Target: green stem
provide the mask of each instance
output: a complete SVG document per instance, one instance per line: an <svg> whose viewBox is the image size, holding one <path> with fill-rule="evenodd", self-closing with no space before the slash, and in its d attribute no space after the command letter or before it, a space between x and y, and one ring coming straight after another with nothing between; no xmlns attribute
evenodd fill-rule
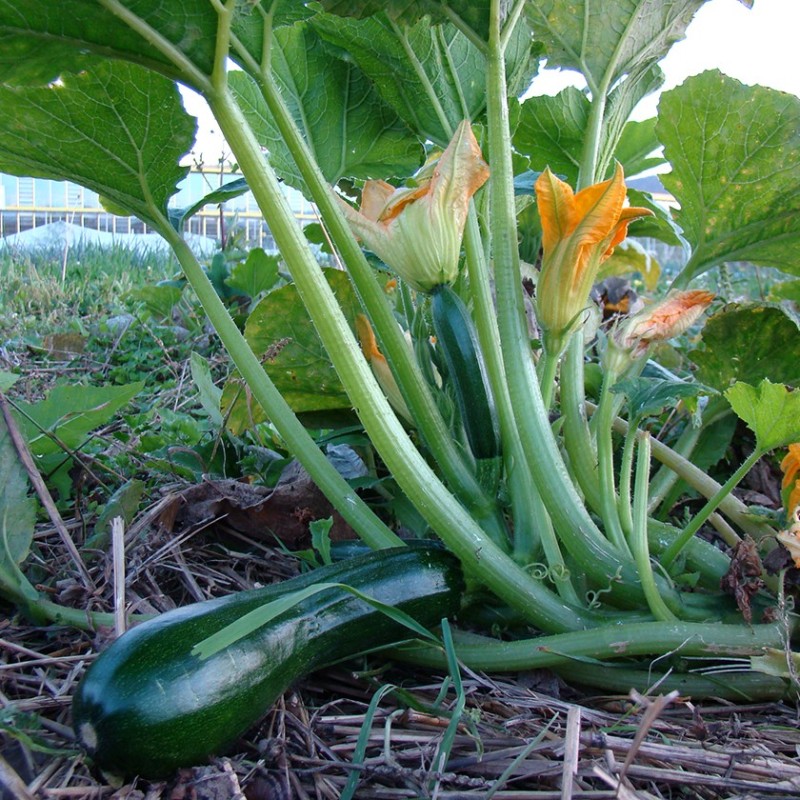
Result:
<svg viewBox="0 0 800 800"><path fill-rule="evenodd" d="M612 542L624 553L628 549L619 516L614 467L612 429L614 397L610 387L618 380L613 371L605 371L598 408L593 420L596 424L596 434L600 489L601 512L606 532Z"/></svg>
<svg viewBox="0 0 800 800"><path fill-rule="evenodd" d="M561 357L561 352L555 353L551 352L548 348L544 348L539 364L539 380L542 392L543 404L548 411L552 405L555 387L559 361Z"/></svg>
<svg viewBox="0 0 800 800"><path fill-rule="evenodd" d="M475 323L495 402L500 426L504 467L514 526L514 558L520 564L530 563L540 544L540 531L550 524L549 516L536 494L531 491L532 481L515 423L503 362L495 306L493 300L488 266L484 254L477 215L473 204L469 213L465 230L464 244Z"/></svg>
<svg viewBox="0 0 800 800"><path fill-rule="evenodd" d="M383 353L387 359L422 438L452 490L477 519L486 521L487 526L497 529L495 498L487 497L456 446L450 431L441 414L428 384L417 364L398 325L375 271L366 259L336 201L335 196L324 177L268 72L253 61L244 48L237 47L237 52L256 78L263 97L327 227L330 237L345 264L358 294L371 319Z"/></svg>
<svg viewBox="0 0 800 800"><path fill-rule="evenodd" d="M649 496L649 513L655 513L658 507L680 479L679 474L663 464L651 480ZM682 432L677 441L673 443L672 448L676 454L688 460L694 450L702 432L702 428L691 425L687 425L686 429Z"/></svg>
<svg viewBox="0 0 800 800"><path fill-rule="evenodd" d="M601 508L596 447L587 420L584 384L584 351L582 335L574 334L568 346L561 366L560 381L560 404L563 421L563 438L572 473L590 508L599 513Z"/></svg>
<svg viewBox="0 0 800 800"><path fill-rule="evenodd" d="M633 457L636 441L638 423L635 419L631 425L631 429L625 438L620 462L619 483L618 512L621 525L626 537L630 535L633 528L631 501L631 478L633 466Z"/></svg>
<svg viewBox="0 0 800 800"><path fill-rule="evenodd" d="M403 543L374 513L331 464L293 412L275 386L244 338L194 255L182 237L165 221L162 232L174 251L189 283L195 292L219 337L256 400L264 409L272 423L291 451L336 509L367 544L376 549L396 546Z"/></svg>
<svg viewBox="0 0 800 800"><path fill-rule="evenodd" d="M761 654L765 648L785 648L785 631L780 623L751 625L733 624L711 624L703 622L659 622L630 623L606 626L590 630L510 641L502 641L469 633L454 632L457 657L472 670L513 672L556 667L580 658L611 659L672 654L682 657L744 657ZM393 656L427 667L442 668L444 656L442 652L426 644L393 650Z"/></svg>
<svg viewBox="0 0 800 800"><path fill-rule="evenodd" d="M486 535L475 520L447 490L416 449L386 401L364 359L346 320L289 207L278 182L240 110L226 91L207 98L223 133L275 238L277 244L291 272L301 298L373 445L402 490L437 534L462 561L467 571L540 628L547 630L565 630L593 625L593 619L570 606L529 576Z"/></svg>
<svg viewBox="0 0 800 800"><path fill-rule="evenodd" d="M694 489L707 498L711 497L720 490L720 484L673 450L657 440L651 441L653 457L673 470ZM751 516L746 505L733 495L728 495L719 503L719 510L744 531L758 539L774 534L774 530L767 524ZM614 421L614 430L623 435L627 435L630 425L624 420L618 417ZM587 411L596 411L596 405L586 402Z"/></svg>
<svg viewBox="0 0 800 800"><path fill-rule="evenodd" d="M492 233L492 248L498 299L498 323L512 407L526 461L559 536L579 567L596 583L605 587L611 580L613 595L635 605L643 599L632 562L622 559L617 549L609 545L584 507L573 485L552 432L531 357L530 344L524 315L513 190L513 176L505 72L497 24L500 9L497 0L493 0L487 71L487 105L489 152L492 175L490 182ZM612 580L618 573L622 580Z"/></svg>
<svg viewBox="0 0 800 800"><path fill-rule="evenodd" d="M650 467L650 433L645 433L639 440L634 492L633 523L630 542L648 606L656 619L662 621L675 621L675 616L667 607L660 595L656 586L649 554L647 508L647 491Z"/></svg>
<svg viewBox="0 0 800 800"><path fill-rule="evenodd" d="M663 567L667 570L685 545L696 534L711 515L764 454L763 450L756 449L751 454L726 482L707 502L686 527L679 538L661 555L661 562Z"/></svg>
<svg viewBox="0 0 800 800"><path fill-rule="evenodd" d="M628 695L633 688L644 694L654 690L661 694L676 691L683 697L720 699L738 703L774 702L786 697L790 685L781 678L754 671L734 669L719 674L673 673L662 674L645 667L637 668L614 666L599 671L596 666L575 661L555 668L556 672L566 681L590 686L604 691Z"/></svg>

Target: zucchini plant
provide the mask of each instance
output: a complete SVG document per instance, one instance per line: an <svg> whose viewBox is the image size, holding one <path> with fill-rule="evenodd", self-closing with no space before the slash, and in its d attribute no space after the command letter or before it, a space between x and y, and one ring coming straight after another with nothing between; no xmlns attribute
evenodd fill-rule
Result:
<svg viewBox="0 0 800 800"><path fill-rule="evenodd" d="M137 215L167 240L242 379L277 433L361 539L375 550L403 545L396 532L332 467L225 306L167 211L194 139L195 122L183 109L179 86L204 96L266 221L323 349L376 454L378 466L457 560L485 602L519 621L508 641L455 635L456 651L467 664L494 671L547 665L592 686L647 688L663 679L692 696L779 697L790 691L792 670L767 676L758 658L768 648L789 651L796 636L796 616L787 609L780 578L764 574L745 588L736 581L737 552L749 536L762 554L776 547L793 509L771 520L753 513L732 491L758 459L800 440L796 330L783 358L725 351L736 330L755 348L760 308L733 327L725 309L712 312L716 352L698 345L691 357L703 381L694 381L687 361L659 365L655 348L673 337L694 333L713 296L690 285L704 274L742 260L796 274L800 247L799 99L710 71L663 95L657 120L631 121L632 109L664 81L658 63L681 36L703 0L607 2L552 0L429 0L413 3L254 0L71 0L26 5L0 0L0 33L11 57L0 63L0 170L78 182L101 195L110 208ZM652 279L653 263L626 238L630 232L683 247L684 264L645 309L601 324L591 287L605 277L638 272ZM728 480L717 481L703 471L698 432L733 414L751 429L754 448ZM323 270L284 196L283 181L315 203L357 314ZM586 87L549 98L524 96L543 56L549 66L582 72ZM672 212L625 181L656 164L668 166L663 182L681 206ZM365 317L376 339L366 358L355 337L355 316ZM711 654L717 679L687 669L692 657ZM665 442L649 435L670 408L675 436ZM436 649L407 648L405 658L444 664ZM588 375L602 374L596 405L584 395ZM669 513L681 497L693 499L689 518ZM604 661L604 669L584 669L587 658ZM37 602L27 590L17 595L29 608ZM398 288L386 293L387 271Z"/></svg>

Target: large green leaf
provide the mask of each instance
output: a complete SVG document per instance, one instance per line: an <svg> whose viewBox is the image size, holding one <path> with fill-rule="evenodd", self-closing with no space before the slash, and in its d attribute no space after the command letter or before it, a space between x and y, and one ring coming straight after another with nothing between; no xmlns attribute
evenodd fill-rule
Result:
<svg viewBox="0 0 800 800"><path fill-rule="evenodd" d="M196 121L184 111L176 86L168 79L141 67L121 62L106 62L95 65L78 75L66 75L61 83L45 87L25 89L0 86L0 170L12 174L73 181L93 190L157 228L161 227L168 200L189 168L179 166L179 159L192 145Z"/></svg>
<svg viewBox="0 0 800 800"><path fill-rule="evenodd" d="M382 13L360 20L322 13L311 20L315 28L325 39L348 52L374 83L381 95L421 139L428 139L441 146L447 145L452 132L464 118L475 120L483 111L486 103L485 88L486 61L481 49L451 24L432 24L428 17L411 26L402 26ZM515 96L528 86L538 64L527 26L520 20L506 50L509 93Z"/></svg>
<svg viewBox="0 0 800 800"><path fill-rule="evenodd" d="M361 19L384 12L390 19L405 24L416 24L422 17L429 16L433 22L457 21L459 27L471 30L478 39L484 40L488 38L491 0L320 0L320 4L328 11L334 14ZM506 1L500 4L503 22L512 4Z"/></svg>
<svg viewBox="0 0 800 800"><path fill-rule="evenodd" d="M757 86L749 87L714 70L689 79L672 91L665 93L660 102L657 132L664 145L666 155L673 167L671 174L664 176L664 183L681 204L678 220L694 251L690 260L676 282L683 284L714 266L731 261L750 261L800 276L800 97Z"/></svg>
<svg viewBox="0 0 800 800"><path fill-rule="evenodd" d="M82 56L87 53L127 60L177 77L177 70L166 56L96 0L60 0L56 2L20 2L16 0L0 0L0 79L21 85L26 78L37 76L43 82L52 80L67 70L82 69L85 64ZM217 15L211 3L181 1L166 4L161 0L138 0L134 3L129 1L124 5L186 57L205 74L210 73L214 62Z"/></svg>
<svg viewBox="0 0 800 800"><path fill-rule="evenodd" d="M590 101L582 91L573 87L568 87L555 96L536 96L528 98L521 106L520 118L513 137L514 146L517 151L529 157L532 170L541 171L547 166L573 186L577 183L581 155L589 119ZM663 159L653 155L660 145L655 135L655 119L628 122L623 129L613 152L614 158L621 163L628 178L662 163Z"/></svg>
<svg viewBox="0 0 800 800"><path fill-rule="evenodd" d="M122 4L132 17L131 23L152 30L165 44L189 63L190 69L179 70L172 59L151 41L153 37L142 37L133 27L95 0L59 0L55 2L20 2L16 0L0 0L0 82L22 86L47 84L65 72L76 72L86 67L86 56L92 54L137 63L194 86L193 70L203 76L210 75L214 65L218 16L212 3L201 0L184 0L168 3L163 0L128 0ZM259 56L262 51L265 29L273 29L307 17L313 12L295 0L255 0L237 4L232 27L237 38L248 51Z"/></svg>
<svg viewBox="0 0 800 800"><path fill-rule="evenodd" d="M583 73L592 91L608 90L624 77L636 79L650 70L667 53L674 42L682 38L689 23L705 0L617 0L613 3L596 0L539 0L526 3L526 11L536 37L545 43L548 66L573 69Z"/></svg>
<svg viewBox="0 0 800 800"><path fill-rule="evenodd" d="M352 408L351 404L293 284L289 284L271 292L256 305L246 323L245 336L254 352L262 357L265 369L279 391L295 412L323 411ZM239 432L264 419L263 413L234 375L225 386L222 400L223 414L228 416L228 425L235 432ZM340 270L329 269L324 272L347 318L353 323L360 306L346 274Z"/></svg>
<svg viewBox="0 0 800 800"><path fill-rule="evenodd" d="M279 28L273 35L271 51L273 76L298 126L302 132L327 180L333 184L343 177L367 179L410 174L419 166L422 156L421 144L392 109L379 96L364 73L354 63L337 58L320 40L317 34L305 25ZM303 182L283 138L274 122L254 81L243 72L230 74L230 83L262 145L269 151L271 163L282 178L297 188L303 188Z"/></svg>
<svg viewBox="0 0 800 800"><path fill-rule="evenodd" d="M734 305L726 307L708 319L703 330L701 348L691 351L689 357L698 367L699 381L724 392L733 382L740 381L755 385L766 378L779 383L800 386L800 332L796 323L779 308L759 305Z"/></svg>

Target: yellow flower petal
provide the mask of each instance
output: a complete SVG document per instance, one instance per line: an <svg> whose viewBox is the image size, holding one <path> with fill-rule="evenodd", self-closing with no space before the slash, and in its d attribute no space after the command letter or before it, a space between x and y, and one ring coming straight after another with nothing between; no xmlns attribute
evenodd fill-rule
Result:
<svg viewBox="0 0 800 800"><path fill-rule="evenodd" d="M544 332L545 345L556 343L556 350L562 346L566 335L588 303L589 293L602 263L626 236L628 224L635 219L653 213L643 208L625 208L626 190L622 166L618 164L612 178L588 187L576 193L547 168L538 178L535 187L543 234L543 253L542 270L537 289L537 314Z"/></svg>
<svg viewBox="0 0 800 800"><path fill-rule="evenodd" d="M793 482L800 471L800 443L795 443L788 446L788 452L781 463L781 469L784 473L782 484L782 488L787 488Z"/></svg>

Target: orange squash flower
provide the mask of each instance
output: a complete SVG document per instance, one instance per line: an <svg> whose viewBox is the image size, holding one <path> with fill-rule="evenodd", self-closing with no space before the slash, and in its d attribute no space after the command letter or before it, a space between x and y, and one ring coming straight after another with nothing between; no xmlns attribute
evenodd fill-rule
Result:
<svg viewBox="0 0 800 800"><path fill-rule="evenodd" d="M467 217L470 199L488 178L489 171L468 121L463 121L436 164L426 165L417 176L415 186L397 189L384 181L367 181L363 187L361 207L358 212L340 198L340 204L355 234L385 263L415 289L427 292L440 284L451 283L457 276L462 237Z"/></svg>
<svg viewBox="0 0 800 800"><path fill-rule="evenodd" d="M788 452L781 463L781 468L784 473L782 484L782 488L785 499L785 507L787 516L793 515L800 506L800 443L795 443L788 446Z"/></svg>
<svg viewBox="0 0 800 800"><path fill-rule="evenodd" d="M628 224L635 219L653 214L647 208L625 207L626 191L622 166L618 164L612 179L588 187L576 193L547 168L538 178L535 187L543 234L543 262L537 288L537 317L545 334L545 347L549 338L560 350L568 333L573 329L580 313L587 305L590 291L600 267L627 234Z"/></svg>
<svg viewBox="0 0 800 800"><path fill-rule="evenodd" d="M358 314L355 320L357 333L363 353L370 365L373 373L390 404L396 412L409 422L413 422L413 418L406 404L398 385L385 356L381 352L369 320L364 314Z"/></svg>

